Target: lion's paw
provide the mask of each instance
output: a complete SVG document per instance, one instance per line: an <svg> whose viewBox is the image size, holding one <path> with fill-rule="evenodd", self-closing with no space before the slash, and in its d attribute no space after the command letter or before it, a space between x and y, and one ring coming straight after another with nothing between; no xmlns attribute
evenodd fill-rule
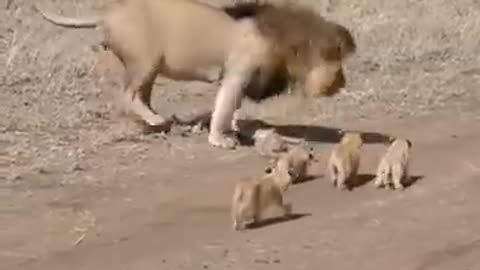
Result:
<svg viewBox="0 0 480 270"><path fill-rule="evenodd" d="M238 141L232 136L230 136L223 134L214 134L210 133L208 137L208 140L211 145L222 148L227 149L234 149L238 145Z"/></svg>
<svg viewBox="0 0 480 270"><path fill-rule="evenodd" d="M161 116L162 115L155 114L145 119L145 120L149 126L155 127L162 126L169 124L170 121Z"/></svg>
<svg viewBox="0 0 480 270"><path fill-rule="evenodd" d="M162 119L159 118L153 121L145 121L143 127L144 125L143 131L145 134L154 133L165 132L169 132L171 128L174 121L173 119L166 119L160 116L161 118Z"/></svg>

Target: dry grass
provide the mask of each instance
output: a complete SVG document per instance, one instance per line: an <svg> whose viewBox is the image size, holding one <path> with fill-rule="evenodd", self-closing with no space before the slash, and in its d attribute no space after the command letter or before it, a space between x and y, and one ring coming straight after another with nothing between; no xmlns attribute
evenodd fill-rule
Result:
<svg viewBox="0 0 480 270"><path fill-rule="evenodd" d="M378 117L387 113L406 114L419 114L446 107L467 110L479 105L480 51L480 4L475 0L449 0L395 1L373 0L345 1L338 0L310 1L305 0L300 2L313 6L327 17L338 21L352 29L359 47L358 54L351 59L346 66L347 88L342 94L332 99L324 99L310 102L309 106L289 101L289 97L267 102L263 107L247 106L248 114L254 112L265 118L273 117L280 121L289 121L334 123L345 117ZM90 48L102 37L92 29L81 30L56 27L43 20L32 8L32 1L16 0L11 3L8 9L0 9L0 59L5 63L0 72L2 77L0 95L0 145L7 145L1 154L14 159L12 167L30 166L37 162L52 164L73 164L84 158L84 152L95 152L98 142L119 141L122 137L105 119L110 117L110 106L103 89L99 89L96 80L103 76L97 73L98 58ZM209 107L214 89L207 94L192 90L197 93L192 98L185 89L185 84L167 81L157 86L154 104L162 112L195 101ZM53 1L42 1L50 9L73 15L97 13L106 1ZM298 111L305 106L303 117L291 117L293 111ZM167 96L166 101L159 98L159 91ZM131 137L131 130L127 128L125 136ZM114 84L110 88L120 87Z"/></svg>

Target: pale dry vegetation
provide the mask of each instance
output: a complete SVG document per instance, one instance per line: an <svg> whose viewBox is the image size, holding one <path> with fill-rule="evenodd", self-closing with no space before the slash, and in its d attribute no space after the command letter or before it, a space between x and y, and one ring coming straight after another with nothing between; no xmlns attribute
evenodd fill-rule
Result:
<svg viewBox="0 0 480 270"><path fill-rule="evenodd" d="M352 29L359 47L358 53L346 64L347 89L336 98L309 102L309 106L305 106L299 101L291 102L292 98L284 97L266 102L265 106L247 106L245 111L253 117L264 117L276 121L339 125L345 117L378 118L390 113L401 116L432 112L439 109L474 110L479 105L480 57L480 3L475 0L442 0L402 1L365 0L353 1L339 0L309 1L300 1L313 7L327 17L338 21ZM76 168L87 155L94 157L99 147L127 139L143 139L128 126L110 123L111 107L106 90L120 88L119 66L109 66L90 49L102 36L92 29L69 29L57 27L41 19L32 7L32 1L13 0L7 9L4 4L0 12L0 58L2 62L0 88L0 165L6 179L15 179L19 171L42 167ZM203 108L210 107L216 86L202 84L175 82L159 79L154 92L154 105L161 113L172 113L194 103ZM46 1L38 1L52 10L70 15L88 15L98 13L107 1ZM110 84L98 82L105 67L112 70L105 77ZM289 117L290 112L305 107L303 117ZM222 4L228 1L214 1Z"/></svg>

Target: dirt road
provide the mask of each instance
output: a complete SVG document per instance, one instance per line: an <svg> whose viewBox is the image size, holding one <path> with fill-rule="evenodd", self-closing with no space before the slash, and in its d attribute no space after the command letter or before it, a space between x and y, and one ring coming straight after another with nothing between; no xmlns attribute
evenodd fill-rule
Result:
<svg viewBox="0 0 480 270"><path fill-rule="evenodd" d="M405 136L413 140L412 171L418 181L403 192L376 190L370 182L347 193L333 189L325 178L322 166L315 171L318 175L314 180L293 186L286 195L299 218L243 232L232 231L229 211L233 185L240 178L259 175L266 163L248 146L232 152L214 148L207 144L205 131L197 137L177 130L165 136L160 134L144 135L128 123L116 118L111 93L121 93L121 67L108 55L90 49L100 40L100 33L92 29L67 29L47 23L32 7L32 1L15 0L0 8L0 62L5 63L0 70L0 269L96 270L115 269L141 270L156 269L319 269L480 270L480 217L479 206L480 154L480 6L476 0L386 1L382 0L328 1L305 0L301 1L352 30L360 50L345 64L346 86L338 96L318 100L274 99L256 106L245 105L246 116L283 125L282 130L309 139L321 155L323 167L335 138L335 128L356 129L370 133L370 142L362 149L361 179L370 180L384 147L378 143L379 133ZM211 108L218 85L172 81L158 78L153 91L153 106L161 114ZM98 14L99 9L116 0L46 1L41 2L50 11L75 16ZM228 0L204 0L216 4L232 2Z"/></svg>
<svg viewBox="0 0 480 270"><path fill-rule="evenodd" d="M295 213L304 215L297 219L239 233L232 230L229 216L230 198L234 181L262 170L262 160L254 155L251 148L243 148L230 155L199 142L199 146L191 150L191 161L187 155L175 157L176 162L167 165L155 157L162 150L151 144L147 160L138 163L138 168L116 174L117 180L107 185L86 190L62 190L62 198L32 196L23 203L36 206L22 217L26 224L15 219L12 225L17 232L1 243L3 269L280 269L381 269L480 269L480 243L477 187L480 175L480 131L479 118L430 117L406 119L389 123L373 121L349 125L360 130L372 132L381 124L385 132L414 138L412 173L419 180L403 192L377 190L368 183L349 192L341 192L332 188L322 176L323 168L315 172L321 174L313 181L295 185L287 195L287 200L294 202ZM367 175L372 173L383 149L382 144L366 144L360 173ZM326 156L331 144L318 142L315 149ZM33 219L32 215L48 219L42 224L41 219ZM21 249L35 251L30 253L15 252ZM72 234L71 229L76 227L78 231ZM51 190L49 194L54 195L57 191ZM83 241L76 243L84 235Z"/></svg>

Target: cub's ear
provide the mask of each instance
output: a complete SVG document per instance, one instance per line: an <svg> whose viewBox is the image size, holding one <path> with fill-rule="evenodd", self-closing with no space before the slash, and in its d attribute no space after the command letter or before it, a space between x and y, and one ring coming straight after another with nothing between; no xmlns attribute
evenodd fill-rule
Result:
<svg viewBox="0 0 480 270"><path fill-rule="evenodd" d="M313 160L315 158L314 153L314 149L312 145L309 149L308 158L309 160Z"/></svg>
<svg viewBox="0 0 480 270"><path fill-rule="evenodd" d="M406 141L408 145L409 149L410 148L412 147L412 143L408 138Z"/></svg>
<svg viewBox="0 0 480 270"><path fill-rule="evenodd" d="M385 142L386 145L391 145L396 139L397 138L393 136L389 136L387 140Z"/></svg>

